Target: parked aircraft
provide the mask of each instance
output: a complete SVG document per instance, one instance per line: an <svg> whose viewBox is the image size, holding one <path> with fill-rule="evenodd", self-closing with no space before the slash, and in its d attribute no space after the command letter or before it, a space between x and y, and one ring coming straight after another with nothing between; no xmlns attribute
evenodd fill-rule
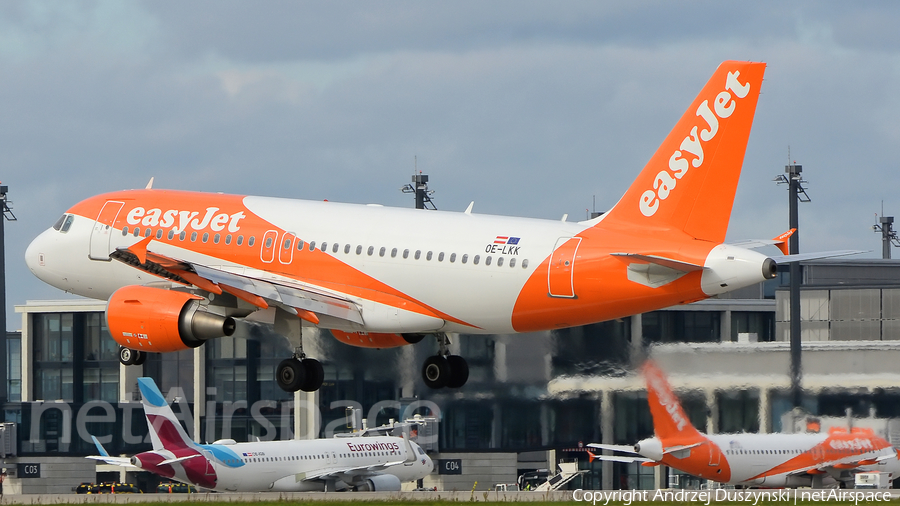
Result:
<svg viewBox="0 0 900 506"><path fill-rule="evenodd" d="M323 490L400 491L402 482L421 480L433 470L433 463L420 446L408 440L408 436L338 437L327 439L275 441L238 443L230 439L220 440L210 444L198 444L190 439L151 378L139 378L138 383L154 450L137 454L129 458L109 456L95 436L94 441L101 455L87 457L115 465L148 471L166 478L217 491L319 491Z"/></svg>
<svg viewBox="0 0 900 506"><path fill-rule="evenodd" d="M600 217L578 223L474 214L471 206L464 212L427 211L326 202L151 189L114 192L89 198L69 208L53 226L33 240L26 252L27 265L39 279L68 292L108 301L106 313L109 332L120 345L120 360L126 364L142 364L146 352L170 352L201 346L206 340L232 335L240 321L265 322L290 340L295 354L277 366L278 386L288 391L319 389L324 376L321 364L303 352L301 325L330 329L337 340L356 347L385 348L415 344L429 334L437 338L439 353L426 359L421 375L429 388L462 387L469 375L465 358L449 354L447 333L502 334L548 330L599 322L703 299L775 277L776 263L823 256L767 256L751 250L762 245L783 244L783 239L731 245L723 243L766 64L728 61L717 69L617 205Z"/></svg>
<svg viewBox="0 0 900 506"><path fill-rule="evenodd" d="M662 371L652 362L647 361L642 371L647 383L649 404L656 437L645 439L633 445L588 444L593 448L628 453L635 456L601 455L591 454L591 458L621 462L640 462L644 465L656 466L662 464L705 479L733 485L776 487L820 487L839 482L852 482L855 472L887 472L892 480L900 475L900 463L897 450L885 439L876 435L871 429L855 428L848 430L832 429L828 433L778 434L725 434L707 435L700 432L691 424Z"/></svg>

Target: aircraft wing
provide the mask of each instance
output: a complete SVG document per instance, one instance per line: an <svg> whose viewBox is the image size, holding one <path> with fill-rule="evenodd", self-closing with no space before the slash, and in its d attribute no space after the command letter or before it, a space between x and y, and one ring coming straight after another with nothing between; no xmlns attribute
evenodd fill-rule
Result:
<svg viewBox="0 0 900 506"><path fill-rule="evenodd" d="M376 465L354 467L338 469L325 469L307 473L297 473L295 476L298 482L303 481L323 479L336 479L346 481L350 481L354 478L362 476L379 474L387 468L406 463L402 461L394 461Z"/></svg>
<svg viewBox="0 0 900 506"><path fill-rule="evenodd" d="M212 293L220 294L224 291L258 308L265 309L272 304L291 309L300 317L318 325L317 313L359 324L363 323L360 307L354 302L336 293L332 293L304 282L250 269L243 269L239 272L232 272L222 267L208 266L163 255L149 250L148 246L152 237L148 237L128 248L120 248L110 254L111 258L157 276L188 286L192 285Z"/></svg>

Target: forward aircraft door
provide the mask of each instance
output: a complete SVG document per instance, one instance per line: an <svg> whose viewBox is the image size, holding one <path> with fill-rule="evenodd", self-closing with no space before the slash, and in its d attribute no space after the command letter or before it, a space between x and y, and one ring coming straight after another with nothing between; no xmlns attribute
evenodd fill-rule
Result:
<svg viewBox="0 0 900 506"><path fill-rule="evenodd" d="M110 241L112 226L125 202L113 201L108 201L101 210L95 222L93 229L91 233L89 258L93 260L100 260L109 261L110 245Z"/></svg>
<svg viewBox="0 0 900 506"><path fill-rule="evenodd" d="M566 298L577 298L574 289L574 263L581 238L575 237L561 237L557 241L551 257L548 273L548 294L551 297Z"/></svg>

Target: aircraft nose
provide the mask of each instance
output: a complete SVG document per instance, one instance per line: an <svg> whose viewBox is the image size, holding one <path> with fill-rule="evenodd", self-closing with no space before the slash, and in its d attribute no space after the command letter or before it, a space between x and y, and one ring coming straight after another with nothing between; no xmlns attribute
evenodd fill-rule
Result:
<svg viewBox="0 0 900 506"><path fill-rule="evenodd" d="M25 260L26 264L33 274L40 278L42 277L39 273L45 265L45 246L46 242L45 237L48 232L45 231L34 239L27 248L25 254Z"/></svg>

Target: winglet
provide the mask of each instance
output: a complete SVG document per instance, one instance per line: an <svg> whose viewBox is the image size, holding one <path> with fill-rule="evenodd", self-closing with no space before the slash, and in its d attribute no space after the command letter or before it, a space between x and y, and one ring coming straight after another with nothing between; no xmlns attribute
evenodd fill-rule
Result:
<svg viewBox="0 0 900 506"><path fill-rule="evenodd" d="M779 235L774 238L775 244L784 255L789 255L789 248L788 239L796 232L796 228L793 228Z"/></svg>
<svg viewBox="0 0 900 506"><path fill-rule="evenodd" d="M95 436L91 435L91 438L95 445L101 457L109 457L110 455L108 453L99 441Z"/></svg>
<svg viewBox="0 0 900 506"><path fill-rule="evenodd" d="M153 238L151 237L147 237L125 249L130 253L134 254L142 265L146 263L147 259L147 249L149 244Z"/></svg>

